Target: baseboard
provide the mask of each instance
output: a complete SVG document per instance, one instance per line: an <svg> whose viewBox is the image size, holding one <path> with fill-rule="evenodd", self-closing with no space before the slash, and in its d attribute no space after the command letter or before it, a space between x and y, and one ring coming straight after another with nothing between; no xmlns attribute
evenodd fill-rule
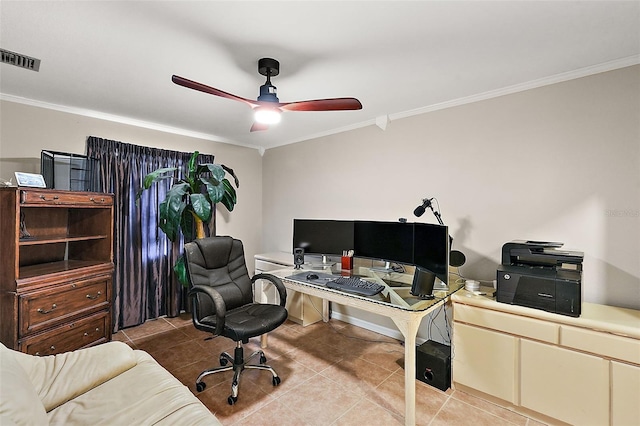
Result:
<svg viewBox="0 0 640 426"><path fill-rule="evenodd" d="M404 342L404 337L399 330L386 327L357 318L336 312L332 312L331 318L375 332ZM416 344L419 345L423 343L427 340L418 336L416 339Z"/></svg>

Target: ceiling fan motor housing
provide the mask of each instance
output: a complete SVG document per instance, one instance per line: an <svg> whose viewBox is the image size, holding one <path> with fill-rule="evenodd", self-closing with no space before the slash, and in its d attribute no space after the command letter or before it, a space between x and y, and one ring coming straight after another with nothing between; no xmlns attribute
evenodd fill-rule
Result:
<svg viewBox="0 0 640 426"><path fill-rule="evenodd" d="M274 102L278 103L279 101L277 94L277 87L272 85L268 82L261 86L260 87L260 96L256 99L259 101Z"/></svg>
<svg viewBox="0 0 640 426"><path fill-rule="evenodd" d="M271 84L270 77L279 75L279 63L277 60L270 58L263 58L258 61L258 70L260 74L267 77L266 83L260 87L260 95L257 100L259 101L274 102L279 102L277 95L277 88Z"/></svg>

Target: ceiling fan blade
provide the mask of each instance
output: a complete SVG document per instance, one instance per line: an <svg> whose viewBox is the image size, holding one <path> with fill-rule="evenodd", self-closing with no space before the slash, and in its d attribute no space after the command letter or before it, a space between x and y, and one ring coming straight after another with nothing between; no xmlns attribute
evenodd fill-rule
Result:
<svg viewBox="0 0 640 426"><path fill-rule="evenodd" d="M349 110L357 110L362 109L362 104L357 98L332 98L330 99L323 99L302 101L279 104L281 109L291 111L326 111Z"/></svg>
<svg viewBox="0 0 640 426"><path fill-rule="evenodd" d="M269 125L260 123L254 122L250 130L251 132L258 131L262 131L267 130L269 129Z"/></svg>
<svg viewBox="0 0 640 426"><path fill-rule="evenodd" d="M208 86L204 84L175 75L172 75L172 81L176 84L188 88L217 96L242 102L254 107L259 104L255 101L240 97L224 91Z"/></svg>

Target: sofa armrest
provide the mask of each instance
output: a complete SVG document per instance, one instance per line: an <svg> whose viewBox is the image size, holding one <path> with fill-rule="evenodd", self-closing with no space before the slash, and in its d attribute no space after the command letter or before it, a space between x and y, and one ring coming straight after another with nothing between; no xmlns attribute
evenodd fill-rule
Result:
<svg viewBox="0 0 640 426"><path fill-rule="evenodd" d="M39 397L27 374L17 360L15 356L17 352L7 348L0 342L0 425L4 426L27 425L48 425L47 415Z"/></svg>
<svg viewBox="0 0 640 426"><path fill-rule="evenodd" d="M39 357L17 352L15 354L16 359L26 372L47 412L128 370L136 365L136 358L132 349L125 343L114 341L92 347L50 356Z"/></svg>

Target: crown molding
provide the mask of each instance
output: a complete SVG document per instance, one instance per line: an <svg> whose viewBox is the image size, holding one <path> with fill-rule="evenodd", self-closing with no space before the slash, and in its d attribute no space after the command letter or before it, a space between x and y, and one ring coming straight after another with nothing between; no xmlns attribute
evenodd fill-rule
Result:
<svg viewBox="0 0 640 426"><path fill-rule="evenodd" d="M390 120L395 120L462 105L498 97L567 81L592 75L640 64L640 55L635 55L616 60L579 69L543 78L490 91L474 95L427 106L411 110L387 115Z"/></svg>
<svg viewBox="0 0 640 426"><path fill-rule="evenodd" d="M193 131L189 130L131 118L97 111L60 105L6 94L0 92L0 100L11 102L47 109L118 123L173 134L206 140L210 141L235 145L259 150L261 147L254 145L244 144L215 135Z"/></svg>
<svg viewBox="0 0 640 426"><path fill-rule="evenodd" d="M268 149L328 136L378 124L377 120L373 119L290 140L283 141L267 148L261 146L241 143L219 136L160 124L91 110L66 106L0 93L0 100L12 102L84 116L179 135L250 148L258 150L261 156ZM640 64L640 55L631 56L551 76L482 93L410 110L386 115L387 122L444 109L507 95L605 72Z"/></svg>

